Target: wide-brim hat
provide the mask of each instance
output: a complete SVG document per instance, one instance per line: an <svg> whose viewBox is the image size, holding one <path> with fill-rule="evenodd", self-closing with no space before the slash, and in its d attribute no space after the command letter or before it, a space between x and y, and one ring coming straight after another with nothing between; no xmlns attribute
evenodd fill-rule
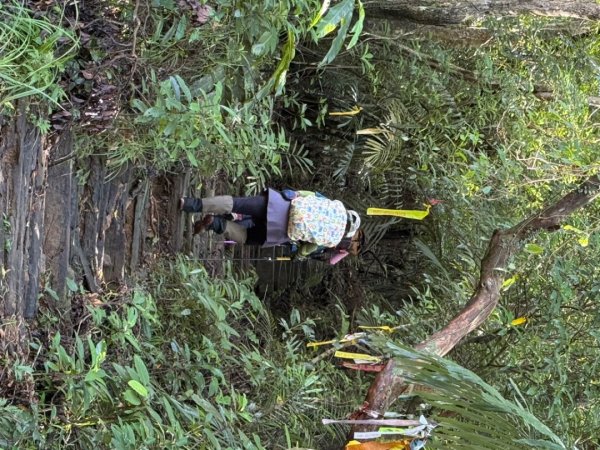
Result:
<svg viewBox="0 0 600 450"><path fill-rule="evenodd" d="M352 210L347 210L349 227L348 231L345 235L346 238L350 238L354 236L354 235L360 227L361 223L361 220L359 215L356 211Z"/></svg>

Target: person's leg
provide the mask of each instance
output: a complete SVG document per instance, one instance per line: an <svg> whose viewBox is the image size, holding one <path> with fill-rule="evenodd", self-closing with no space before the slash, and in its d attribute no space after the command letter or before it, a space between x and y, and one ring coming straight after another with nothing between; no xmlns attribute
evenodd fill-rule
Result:
<svg viewBox="0 0 600 450"><path fill-rule="evenodd" d="M202 212L208 214L225 214L233 212L252 216L254 220L264 220L266 217L268 200L266 195L258 195L260 196L244 197L218 196L214 197L207 197L202 199L186 197L180 199L180 209L186 213Z"/></svg>
<svg viewBox="0 0 600 450"><path fill-rule="evenodd" d="M259 196L243 197L233 197L233 201L232 212L251 216L254 220L265 220L267 213L267 208L268 200L266 195L257 195Z"/></svg>
<svg viewBox="0 0 600 450"><path fill-rule="evenodd" d="M226 240L234 241L240 244L246 244L247 242L248 230L238 223L226 220L225 223L225 229L223 235Z"/></svg>
<svg viewBox="0 0 600 450"><path fill-rule="evenodd" d="M234 241L241 244L250 245L263 245L266 239L266 227L264 223L254 224L251 219L247 219L237 222L232 221L220 216L207 215L201 220L195 222L194 227L194 234L196 234L211 230L217 234L223 234L226 239Z"/></svg>
<svg viewBox="0 0 600 450"><path fill-rule="evenodd" d="M200 220L195 221L193 234L199 234L210 230L218 234L222 234L225 230L226 222L229 221L234 222L247 229L254 227L255 223L251 217L246 215L246 216L239 214L231 214L219 215L207 214ZM235 221L234 216L243 217Z"/></svg>
<svg viewBox="0 0 600 450"><path fill-rule="evenodd" d="M182 211L188 213L202 212L203 206L202 199L198 198L187 197L183 197L179 199L178 208Z"/></svg>
<svg viewBox="0 0 600 450"><path fill-rule="evenodd" d="M201 199L202 205L202 213L209 214L222 215L231 213L233 209L234 201L233 197L226 195L223 196L207 197Z"/></svg>
<svg viewBox="0 0 600 450"><path fill-rule="evenodd" d="M265 243L267 234L266 225L262 222L257 223L252 227L247 229L247 238L245 244L248 245L252 245L261 246Z"/></svg>
<svg viewBox="0 0 600 450"><path fill-rule="evenodd" d="M187 213L203 212L209 214L226 214L232 212L233 204L233 197L229 196L217 196L213 197L209 197L200 199L198 198L185 197L180 199L179 205L181 210Z"/></svg>

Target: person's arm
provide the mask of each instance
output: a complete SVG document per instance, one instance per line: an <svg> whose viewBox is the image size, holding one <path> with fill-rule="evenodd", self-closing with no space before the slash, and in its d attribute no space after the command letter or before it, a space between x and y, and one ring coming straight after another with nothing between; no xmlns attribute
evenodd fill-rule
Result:
<svg viewBox="0 0 600 450"><path fill-rule="evenodd" d="M298 252L300 256L307 257L311 254L318 250L319 246L317 244L311 243L303 243L299 246L299 250Z"/></svg>
<svg viewBox="0 0 600 450"><path fill-rule="evenodd" d="M331 265L335 265L349 254L346 250L336 250L338 251L334 252L329 260L329 264Z"/></svg>

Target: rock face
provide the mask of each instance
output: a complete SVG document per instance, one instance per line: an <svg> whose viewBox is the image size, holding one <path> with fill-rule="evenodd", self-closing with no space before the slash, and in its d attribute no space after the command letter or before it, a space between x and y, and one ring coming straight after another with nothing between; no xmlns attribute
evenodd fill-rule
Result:
<svg viewBox="0 0 600 450"><path fill-rule="evenodd" d="M175 200L188 186L189 172L153 180L125 167L117 173L109 172L105 156L96 155L81 159L74 159L74 140L70 131L64 129L60 135L46 139L27 118L30 107L23 101L17 105L17 115L0 118L0 351L7 350L5 342L20 342L25 332L24 323L36 315L39 297L52 297L52 307L58 308L61 318L69 321L70 308L67 281L70 277L87 291L98 292L108 283L127 284L127 277L146 262L144 257L154 253L175 252L190 246L189 223L176 211Z"/></svg>
<svg viewBox="0 0 600 450"><path fill-rule="evenodd" d="M46 205L44 217L45 229L43 243L43 250L45 257L45 265L49 275L49 287L55 291L59 299L59 308L68 310L68 304L65 300L66 281L71 253L71 235L73 227L73 216L72 212L75 208L72 195L73 184L72 167L73 163L70 157L72 149L72 137L70 132L65 132L54 147L52 158L48 165L48 180L46 192Z"/></svg>
<svg viewBox="0 0 600 450"><path fill-rule="evenodd" d="M1 129L0 140L0 212L2 222L0 228L0 249L2 256L0 263L0 293L2 300L0 307L3 321L24 317L29 318L35 315L39 290L39 278L43 268L42 240L44 231L45 185L47 173L47 155L44 149L45 140L34 126L28 123L26 116L27 112L25 103L19 103L16 109L17 113L13 119L5 122Z"/></svg>
<svg viewBox="0 0 600 450"><path fill-rule="evenodd" d="M26 117L27 111L25 103L16 104L16 113L10 120L0 115L0 351L7 366L14 360L22 360L28 352L28 346L25 319L32 317L36 314L40 275L44 269L43 262L42 241L44 230L44 188L47 171L47 156L44 151L45 140L36 129L28 123ZM7 380L3 371L0 381L4 386L11 386L11 381Z"/></svg>

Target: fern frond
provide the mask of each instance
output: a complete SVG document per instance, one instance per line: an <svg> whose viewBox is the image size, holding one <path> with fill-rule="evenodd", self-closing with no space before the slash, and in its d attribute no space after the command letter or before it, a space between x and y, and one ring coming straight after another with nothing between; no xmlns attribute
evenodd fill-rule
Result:
<svg viewBox="0 0 600 450"><path fill-rule="evenodd" d="M313 161L309 158L307 149L301 144L294 140L293 139L287 149L280 152L283 161L283 165L285 169L293 173L294 168L299 169L303 176L307 176L312 174L314 169Z"/></svg>
<svg viewBox="0 0 600 450"><path fill-rule="evenodd" d="M334 160L333 175L334 180L339 183L344 179L349 170L355 154L356 145L352 144L347 145L338 153L338 157Z"/></svg>

